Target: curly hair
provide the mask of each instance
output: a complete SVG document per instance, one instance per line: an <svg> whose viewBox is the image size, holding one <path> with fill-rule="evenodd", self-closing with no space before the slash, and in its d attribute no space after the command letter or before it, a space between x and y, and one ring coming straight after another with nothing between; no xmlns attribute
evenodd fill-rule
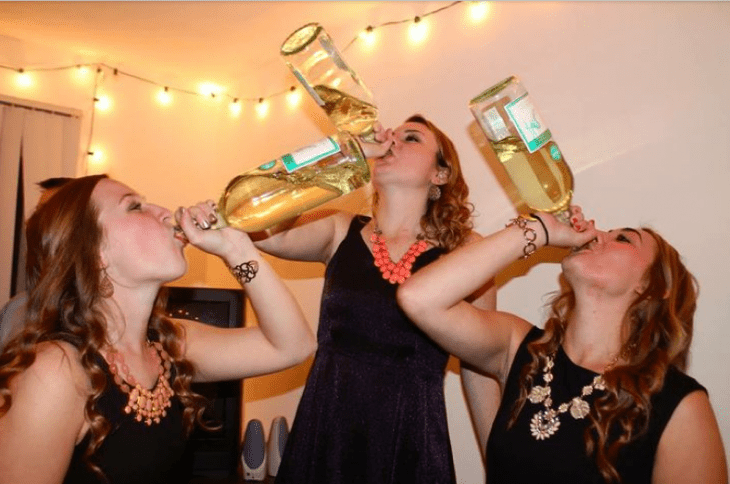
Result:
<svg viewBox="0 0 730 484"><path fill-rule="evenodd" d="M6 414L12 405L10 386L12 379L31 366L35 360L39 344L46 342L67 342L77 349L80 362L89 379L91 390L86 402L84 412L90 427L90 440L84 454L85 461L96 474L103 477L103 472L93 461L93 456L110 431L110 424L97 408L97 403L109 382L99 363L100 349L109 344L105 317L100 309L104 293L100 268L100 247L104 236L102 228L98 222L98 211L91 198L94 187L107 175L94 175L67 181L50 200L37 209L27 222L28 253L26 266L28 295L26 322L23 331L9 342L0 356L0 417ZM193 371L192 364L183 358L180 342L184 337L183 330L164 316L165 294L161 290L149 322L148 336L151 341L159 341L172 359L176 377L173 383L173 388L185 407L184 414L185 431L189 433L197 422L202 423L205 399L189 390Z"/></svg>
<svg viewBox="0 0 730 484"><path fill-rule="evenodd" d="M441 195L437 200L428 200L426 212L419 223L427 238L437 241L438 245L450 251L463 244L472 231L473 225L472 215L474 207L468 200L469 190L462 173L458 154L454 145L450 138L431 122L418 113L408 118L405 122L413 122L425 125L435 136L438 147L436 158L436 165L447 170L448 178L447 183L440 185ZM377 206L378 198L377 192L373 200L373 207Z"/></svg>
<svg viewBox="0 0 730 484"><path fill-rule="evenodd" d="M590 415L591 422L584 435L587 454L593 455L604 480L611 483L621 483L621 478L614 466L620 448L647 431L651 409L651 397L662 389L667 372L671 365L681 370L685 369L693 331L693 321L699 289L696 279L684 265L678 252L664 239L652 229L641 227L656 240L657 251L654 261L647 270L648 286L628 308L626 334L621 353L627 362L604 373L606 391L594 401ZM514 423L524 404L543 360L556 352L563 341L568 321L575 307L575 294L563 279L563 287L549 302L551 312L542 337L527 346L533 360L522 369L520 395L513 409L510 425ZM621 431L617 438L609 439L617 430Z"/></svg>

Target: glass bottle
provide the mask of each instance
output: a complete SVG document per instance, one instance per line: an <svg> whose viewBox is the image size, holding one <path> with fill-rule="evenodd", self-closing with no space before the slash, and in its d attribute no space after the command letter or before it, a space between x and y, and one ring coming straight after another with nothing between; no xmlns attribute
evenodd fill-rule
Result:
<svg viewBox="0 0 730 484"><path fill-rule="evenodd" d="M367 184L370 179L370 172L364 155L357 140L348 132L339 132L332 136L266 163L233 178L223 192L218 204L219 217L228 225L247 232L264 232L270 235L286 227L287 222L307 211Z"/></svg>
<svg viewBox="0 0 730 484"><path fill-rule="evenodd" d="M372 139L373 126L378 117L378 111L370 91L358 75L347 65L326 31L317 23L310 23L301 27L288 36L280 48L280 54L295 76L340 131L347 131L354 135Z"/></svg>
<svg viewBox="0 0 730 484"><path fill-rule="evenodd" d="M550 132L533 104L525 88L516 76L511 76L481 93L470 101L469 107L488 140L498 159L502 163L525 203L533 210L554 213L562 222L567 222L569 215L568 211L573 191L573 176Z"/></svg>

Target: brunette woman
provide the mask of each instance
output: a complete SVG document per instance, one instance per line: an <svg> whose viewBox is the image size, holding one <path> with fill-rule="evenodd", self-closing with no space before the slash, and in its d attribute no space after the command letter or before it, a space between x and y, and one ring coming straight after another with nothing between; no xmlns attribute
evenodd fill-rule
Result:
<svg viewBox="0 0 730 484"><path fill-rule="evenodd" d="M415 327L396 305L395 295L398 285L445 253L476 238L472 228L468 189L461 174L458 156L452 142L436 126L421 116L413 116L394 131L377 128L377 143L362 146L372 163L372 179L375 192L371 217L339 212L257 242L257 246L270 254L287 259L322 262L326 267L318 333L318 349L295 417L277 477L276 483L347 484L451 483L455 481L444 399L444 374L449 355ZM494 291L474 287L478 304L494 307Z"/></svg>
<svg viewBox="0 0 730 484"><path fill-rule="evenodd" d="M697 294L697 283L674 248L650 228L598 231L574 208L573 227L559 223L551 214L539 214L531 219L519 217L502 230L478 242L451 253L409 279L399 290L398 301L409 316L443 348L481 369L499 376L505 392L486 449L488 483L527 482L552 483L727 483L727 470L720 434L705 388L683 372L692 336ZM575 249L562 260L563 289L552 299L551 312L543 331L514 314L481 309L461 301L464 297L519 257L527 257L544 245Z"/></svg>
<svg viewBox="0 0 730 484"><path fill-rule="evenodd" d="M166 209L149 203L132 189L101 174L75 179L64 184L28 221L28 293L27 322L21 334L10 340L0 358L0 483L176 483L175 471L189 431L201 417L204 401L189 388L192 381L230 380L276 371L303 361L313 350L314 338L295 300L244 233L231 229L204 232L194 224L189 210L180 210L177 217L190 243L223 259L245 289L258 317L259 327L227 329L165 317L159 293L162 284L180 277L187 270L183 250L187 239L173 232L174 216Z"/></svg>

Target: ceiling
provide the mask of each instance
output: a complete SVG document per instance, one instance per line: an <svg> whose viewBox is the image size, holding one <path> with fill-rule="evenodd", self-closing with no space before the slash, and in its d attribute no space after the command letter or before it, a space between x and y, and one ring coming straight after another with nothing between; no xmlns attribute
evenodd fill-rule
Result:
<svg viewBox="0 0 730 484"><path fill-rule="evenodd" d="M101 62L141 76L151 76L160 83L209 81L235 88L256 78L256 72L283 64L278 54L279 47L288 34L303 24L315 21L322 24L340 48L350 42L362 28L390 21L407 19L448 5L452 2L276 2L74 2L0 2L0 41L7 43L21 41L23 45L13 59L2 59L3 63L16 62L12 67L29 67L28 62L38 63L43 57L29 55L28 45L56 51L52 59L67 58L70 64Z"/></svg>

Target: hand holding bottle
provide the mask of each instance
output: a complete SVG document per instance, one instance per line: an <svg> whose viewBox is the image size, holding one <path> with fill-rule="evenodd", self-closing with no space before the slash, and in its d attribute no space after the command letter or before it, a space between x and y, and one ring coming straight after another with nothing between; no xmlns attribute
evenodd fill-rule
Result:
<svg viewBox="0 0 730 484"><path fill-rule="evenodd" d="M561 248L575 248L583 246L596 238L598 231L595 227L595 220L586 220L580 206L572 205L568 209L570 216L569 221L569 225L563 222L555 214L546 212L537 212L530 215L534 218L539 218L538 223L541 227L535 227L535 231L541 229L545 232L546 240L546 245Z"/></svg>
<svg viewBox="0 0 730 484"><path fill-rule="evenodd" d="M384 129L380 122L376 122L373 126L373 138L358 137L358 141L363 152L363 153L367 159L384 157L383 156L387 153L394 141L392 128Z"/></svg>

